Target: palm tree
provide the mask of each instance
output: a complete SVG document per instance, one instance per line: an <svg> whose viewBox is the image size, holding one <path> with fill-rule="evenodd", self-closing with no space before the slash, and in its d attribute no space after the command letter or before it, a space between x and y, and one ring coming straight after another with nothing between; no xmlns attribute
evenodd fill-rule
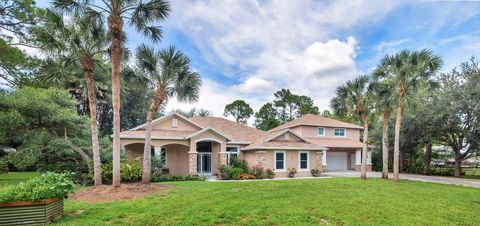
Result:
<svg viewBox="0 0 480 226"><path fill-rule="evenodd" d="M86 17L75 16L67 21L62 14L50 10L46 10L43 18L45 25L42 29L35 30L36 37L43 51L50 55L55 56L58 61L66 68L71 68L70 66L74 64L79 65L83 73L86 87L90 117L92 146L94 171L94 185L102 185L101 168L96 112L97 106L96 104L97 98L94 85L94 70L97 65L102 65L103 61L102 58L107 52L108 36L105 30L96 21Z"/></svg>
<svg viewBox="0 0 480 226"><path fill-rule="evenodd" d="M152 23L165 20L170 10L169 2L162 0L103 0L99 1L83 0L54 0L53 5L57 8L68 12L83 13L100 21L107 19L109 36L111 45L110 52L112 68L111 70L112 90L113 124L113 170L112 187L120 187L120 79L120 66L122 54L123 28L125 20L139 32L156 42L161 39L161 30L159 26L150 26Z"/></svg>
<svg viewBox="0 0 480 226"><path fill-rule="evenodd" d="M399 165L400 143L400 133L404 107L412 98L417 88L429 80L431 76L437 73L443 62L439 56L434 55L431 51L425 49L420 51L415 51L403 50L394 55L388 55L383 58L380 63L379 70L386 72L379 75L379 78L389 80L395 84L396 88L397 103L395 128L394 149L394 159L393 164L394 180L398 182L399 180Z"/></svg>
<svg viewBox="0 0 480 226"><path fill-rule="evenodd" d="M395 102L392 84L389 84L388 81L381 81L377 77L386 72L377 69L374 72L374 81L371 83L369 88L375 103L381 112L383 116L382 121L382 158L383 162L382 177L384 179L388 179L388 166L389 154L388 133L389 121L391 110Z"/></svg>
<svg viewBox="0 0 480 226"><path fill-rule="evenodd" d="M150 105L147 112L145 129L146 131L143 161L142 184L150 184L151 164L151 137L152 121L154 116L160 105L167 102L170 98L175 97L178 101L185 102L193 102L198 100L199 91L201 83L198 73L192 71L190 67L190 59L174 47L170 47L161 51L157 51L142 44L136 51L136 65L135 72L147 78L151 86L155 91Z"/></svg>
<svg viewBox="0 0 480 226"><path fill-rule="evenodd" d="M199 116L206 117L211 116L213 115L211 111L206 109L201 108L195 111L197 112L195 114Z"/></svg>
<svg viewBox="0 0 480 226"><path fill-rule="evenodd" d="M367 108L369 105L369 97L368 88L369 76L364 75L352 80L341 86L336 89L336 96L332 99L331 106L335 114L341 116L348 114L348 112L355 111L359 116L364 128L363 137L363 148L362 152L361 173L361 178L366 180L366 166L368 146L368 135Z"/></svg>

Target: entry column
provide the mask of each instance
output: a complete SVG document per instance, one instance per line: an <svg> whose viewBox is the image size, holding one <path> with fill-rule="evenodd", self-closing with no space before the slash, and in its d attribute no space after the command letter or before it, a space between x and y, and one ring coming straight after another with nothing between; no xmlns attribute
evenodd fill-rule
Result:
<svg viewBox="0 0 480 226"><path fill-rule="evenodd" d="M189 175L193 176L198 175L197 162L197 158L198 154L196 148L196 143L190 139L190 145L188 154L189 156L189 163L188 161L189 167Z"/></svg>

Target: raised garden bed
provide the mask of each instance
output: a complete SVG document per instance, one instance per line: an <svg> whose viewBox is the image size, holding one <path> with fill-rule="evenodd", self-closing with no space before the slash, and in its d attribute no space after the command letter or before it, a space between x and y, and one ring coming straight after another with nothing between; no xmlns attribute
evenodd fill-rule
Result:
<svg viewBox="0 0 480 226"><path fill-rule="evenodd" d="M50 223L55 220L62 217L64 212L63 197L59 197L55 198L52 198L35 201L17 201L2 203L0 203L0 225L39 225L46 224Z"/></svg>

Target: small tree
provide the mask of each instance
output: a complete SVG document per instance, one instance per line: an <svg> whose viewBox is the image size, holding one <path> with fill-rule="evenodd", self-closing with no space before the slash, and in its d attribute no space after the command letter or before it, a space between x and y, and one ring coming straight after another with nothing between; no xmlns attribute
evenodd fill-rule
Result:
<svg viewBox="0 0 480 226"><path fill-rule="evenodd" d="M362 76L350 81L336 89L336 95L331 102L331 106L334 111L336 115L344 115L348 112L354 109L359 115L364 128L363 137L363 148L362 152L361 173L361 178L366 180L366 165L368 146L368 132L367 111L370 105L368 95L368 88L369 76Z"/></svg>
<svg viewBox="0 0 480 226"><path fill-rule="evenodd" d="M136 73L147 78L150 82L151 87L155 90L152 100L147 112L146 121L145 147L144 148L143 160L142 183L146 184L150 183L151 169L151 134L153 118L160 105L167 102L170 98L175 97L180 101L185 102L192 102L197 100L201 83L198 73L192 71L190 67L190 59L182 53L172 46L166 49L160 51L156 51L152 48L142 45L136 50L136 67L132 73Z"/></svg>
<svg viewBox="0 0 480 226"><path fill-rule="evenodd" d="M248 119L253 115L253 109L243 100L235 100L235 101L225 106L224 115L224 116L228 116L230 115L234 117L237 123L246 124Z"/></svg>

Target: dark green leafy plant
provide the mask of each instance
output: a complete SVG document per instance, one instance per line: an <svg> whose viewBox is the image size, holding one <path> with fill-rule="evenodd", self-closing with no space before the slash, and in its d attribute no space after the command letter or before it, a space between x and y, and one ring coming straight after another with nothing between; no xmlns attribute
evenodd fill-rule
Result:
<svg viewBox="0 0 480 226"><path fill-rule="evenodd" d="M246 160L242 160L238 157L232 157L231 159L231 163L230 165L234 168L240 168L244 170L245 172L248 171L248 162Z"/></svg>
<svg viewBox="0 0 480 226"><path fill-rule="evenodd" d="M241 168L239 168L233 167L235 168L231 168L230 173L230 178L233 179L239 179L239 175L243 173L245 171Z"/></svg>
<svg viewBox="0 0 480 226"><path fill-rule="evenodd" d="M0 188L0 203L15 201L33 201L38 200L58 197L62 197L73 191L74 184L72 180L73 173L60 173L46 172L36 178L18 184L13 186L8 186Z"/></svg>
<svg viewBox="0 0 480 226"><path fill-rule="evenodd" d="M126 182L135 182L140 181L141 176L142 172L142 168L138 159L133 159L135 160L123 160L122 159L120 168L121 174L121 181ZM102 165L102 178L106 183L110 183L112 179L112 162L109 162Z"/></svg>
<svg viewBox="0 0 480 226"><path fill-rule="evenodd" d="M231 171L232 167L227 165L222 165L219 169L219 175L221 179L225 180L229 180L231 179L230 174L230 169Z"/></svg>

